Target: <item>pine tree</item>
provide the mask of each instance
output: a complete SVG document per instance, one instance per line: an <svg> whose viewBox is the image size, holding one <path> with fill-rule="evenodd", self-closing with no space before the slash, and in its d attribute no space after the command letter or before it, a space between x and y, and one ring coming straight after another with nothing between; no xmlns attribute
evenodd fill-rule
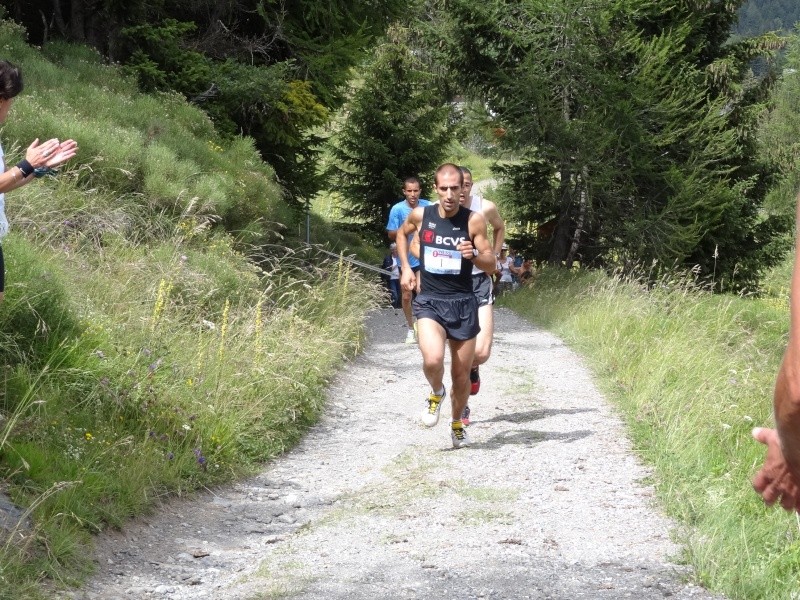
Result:
<svg viewBox="0 0 800 600"><path fill-rule="evenodd" d="M506 132L503 140L518 151L523 161L504 167L514 211L554 232L547 242L547 259L553 264L571 264L574 259L597 267L625 264L698 265L702 274L738 288L753 284L760 268L776 259L769 242L786 224L778 219L766 220L759 213L770 172L756 158L755 131L772 79L749 79L748 66L751 58L777 50L780 41L770 36L726 45L740 2L671 3L660 0L625 0L605 1L567 0L557 3L535 0L512 4L499 0L452 0L444 12L452 21L447 57L473 92L484 99Z"/></svg>
<svg viewBox="0 0 800 600"><path fill-rule="evenodd" d="M334 160L329 173L342 200L341 207L345 216L363 223L370 230L378 234L383 232L391 205L399 200L403 180L411 175L425 180L445 154L450 137L447 124L451 109L433 84L433 76L409 46L410 30L394 25L389 29L386 42L377 48L374 59L363 72L363 81L344 108L345 120L331 140L331 150Z"/></svg>

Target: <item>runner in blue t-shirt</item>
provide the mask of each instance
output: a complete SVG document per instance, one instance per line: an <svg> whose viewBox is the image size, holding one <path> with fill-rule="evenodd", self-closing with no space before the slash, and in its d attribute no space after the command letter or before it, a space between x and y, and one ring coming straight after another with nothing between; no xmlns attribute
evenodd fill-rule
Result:
<svg viewBox="0 0 800 600"><path fill-rule="evenodd" d="M405 198L391 207L386 228L388 236L392 242L396 242L397 230L401 227L412 210L418 206L424 207L430 204L429 200L420 198L421 186L419 179L415 177L409 177L404 180L402 192ZM417 341L411 307L412 291L402 289L401 305L407 322L408 328L406 343L413 343ZM409 252L408 257L410 265L419 278L419 260ZM409 238L408 243L409 248L411 240ZM420 286L418 280L416 288Z"/></svg>

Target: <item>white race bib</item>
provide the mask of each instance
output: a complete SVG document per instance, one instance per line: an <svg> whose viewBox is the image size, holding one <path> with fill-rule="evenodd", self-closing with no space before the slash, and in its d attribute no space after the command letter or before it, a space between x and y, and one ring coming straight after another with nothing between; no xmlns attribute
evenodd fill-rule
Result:
<svg viewBox="0 0 800 600"><path fill-rule="evenodd" d="M461 251L438 248L424 247L424 267L427 272L437 274L458 275L461 273L462 259Z"/></svg>

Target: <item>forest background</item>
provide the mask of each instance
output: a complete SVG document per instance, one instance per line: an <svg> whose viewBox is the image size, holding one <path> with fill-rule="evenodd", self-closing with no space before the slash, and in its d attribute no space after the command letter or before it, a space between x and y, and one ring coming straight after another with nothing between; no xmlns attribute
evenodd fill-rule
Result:
<svg viewBox="0 0 800 600"><path fill-rule="evenodd" d="M52 586L77 585L91 567L84 548L92 533L153 509L159 498L240 477L291 445L318 416L327 380L342 361L360 348L363 313L384 299L373 279L318 251L321 247L380 263L386 217L406 175L420 175L429 192L431 170L443 159L469 164L478 178L491 178L513 242L541 267L534 286L512 295L507 304L559 333L590 356L611 397L628 417L638 450L655 468L660 501L685 527L682 541L698 582L736 598L790 598L800 569L796 523L779 512L766 512L746 483L762 453L748 437L751 423L769 423L769 390L785 340L788 274L798 176L800 113L800 49L792 9L776 2L665 2L658 0L483 1L339 2L3 1L2 56L21 65L27 84L1 134L10 164L33 137L68 136L80 141L81 156L58 175L7 195L12 233L4 242L9 279L0 321L3 384L0 388L0 466L4 538L0 547L0 598L46 597ZM775 31L738 19L754 6Z"/></svg>

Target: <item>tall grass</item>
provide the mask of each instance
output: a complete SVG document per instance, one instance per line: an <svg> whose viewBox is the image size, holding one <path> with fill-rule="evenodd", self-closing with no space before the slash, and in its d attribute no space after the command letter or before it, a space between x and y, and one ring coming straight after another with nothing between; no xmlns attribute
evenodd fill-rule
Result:
<svg viewBox="0 0 800 600"><path fill-rule="evenodd" d="M796 598L800 563L800 529L796 518L779 510L766 509L751 487L750 479L765 455L762 447L750 438L752 426L771 424L771 391L788 333L788 305L785 297L749 298L712 295L696 288L690 279L663 281L653 289L632 280L585 272L567 273L549 270L537 278L534 286L505 297L503 303L565 338L590 361L605 391L627 422L638 453L654 468L656 489L666 511L682 524L677 534L685 549L684 559L694 567L699 582L732 598L761 599Z"/></svg>
<svg viewBox="0 0 800 600"><path fill-rule="evenodd" d="M246 474L292 445L321 412L326 382L340 362L360 348L364 313L375 303L380 290L341 262L276 244L296 218L284 201L271 168L260 160L250 139L220 139L207 116L178 97L137 95L133 84L87 49L60 44L41 52L22 43L19 27L0 20L0 40L9 59L20 64L27 83L0 135L10 163L34 137L74 137L82 148L75 161L55 178L46 178L6 195L11 232L3 242L7 272L5 301L0 306L0 488L24 513L13 531L0 531L0 598L50 598L44 588L78 582L92 566L87 548L93 532L122 525L129 517L153 511L161 497L185 493Z"/></svg>

